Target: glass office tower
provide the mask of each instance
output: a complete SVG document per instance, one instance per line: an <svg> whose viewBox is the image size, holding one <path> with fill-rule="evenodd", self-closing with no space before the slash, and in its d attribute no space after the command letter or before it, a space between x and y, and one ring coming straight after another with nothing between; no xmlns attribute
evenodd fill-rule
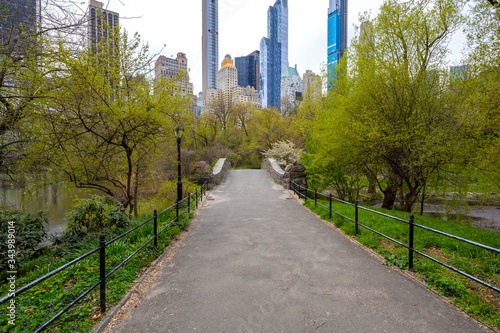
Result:
<svg viewBox="0 0 500 333"><path fill-rule="evenodd" d="M327 61L329 73L332 73L338 62L343 55L347 46L348 1L346 0L330 0L330 6L328 12L328 51L328 57Z"/></svg>
<svg viewBox="0 0 500 333"><path fill-rule="evenodd" d="M37 33L37 29L41 23L41 17L40 13L41 9L41 4L40 0L4 0L0 2L0 36L2 43L8 43L9 40L21 34L25 36L32 36Z"/></svg>
<svg viewBox="0 0 500 333"><path fill-rule="evenodd" d="M288 67L288 0L277 0L275 4L268 9L268 37L262 38L260 45L260 93L263 107L280 107L281 89L281 78L283 73L285 73Z"/></svg>
<svg viewBox="0 0 500 333"><path fill-rule="evenodd" d="M252 86L257 90L259 90L260 72L260 51L255 51L250 54L246 56L240 57L235 57L235 65L238 70L238 85L242 87Z"/></svg>

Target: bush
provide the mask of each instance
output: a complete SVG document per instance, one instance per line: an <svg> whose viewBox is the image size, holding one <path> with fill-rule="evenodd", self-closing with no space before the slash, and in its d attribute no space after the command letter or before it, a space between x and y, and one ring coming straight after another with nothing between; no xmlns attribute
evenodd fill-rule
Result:
<svg viewBox="0 0 500 333"><path fill-rule="evenodd" d="M2 240L0 243L0 255L1 253L0 267L3 272L7 270L10 258L8 254L9 246L7 242L9 238L9 226L12 233L16 238L10 238L15 240L15 248L16 252L13 257L18 268L20 264L22 264L36 257L40 251L40 243L46 239L47 235L44 224L48 224L49 219L46 217L45 213L41 211L35 214L24 214L18 211L12 210L4 210L0 212L0 226L1 224L0 236ZM11 269L8 270L17 270Z"/></svg>
<svg viewBox="0 0 500 333"><path fill-rule="evenodd" d="M293 142L289 141L279 141L274 143L272 148L263 153L264 156L268 158L274 158L281 167L284 168L294 160L300 161L300 155L304 150L297 148Z"/></svg>
<svg viewBox="0 0 500 333"><path fill-rule="evenodd" d="M104 232L111 232L129 226L130 222L127 214L121 203L110 197L94 196L93 198L81 201L69 214L67 220L67 225L64 237L66 239L78 237L83 237L89 234L96 234Z"/></svg>

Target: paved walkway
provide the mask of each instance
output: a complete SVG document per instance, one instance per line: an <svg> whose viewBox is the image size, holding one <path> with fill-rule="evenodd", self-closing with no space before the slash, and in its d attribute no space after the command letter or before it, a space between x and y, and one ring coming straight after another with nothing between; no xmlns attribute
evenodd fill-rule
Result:
<svg viewBox="0 0 500 333"><path fill-rule="evenodd" d="M210 198L192 223L192 227L168 265L163 266L158 276L135 307L117 327L112 332L431 332L486 332L480 326L419 284L386 266L313 215L292 198L287 191L272 182L266 171L259 170L229 171L223 184L210 193Z"/></svg>

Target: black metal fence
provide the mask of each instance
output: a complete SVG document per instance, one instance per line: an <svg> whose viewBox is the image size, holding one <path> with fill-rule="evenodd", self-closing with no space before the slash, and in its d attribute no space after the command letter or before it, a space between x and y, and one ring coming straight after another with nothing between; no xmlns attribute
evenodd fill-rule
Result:
<svg viewBox="0 0 500 333"><path fill-rule="evenodd" d="M290 189L294 191L299 197L305 200L314 200L315 205L321 206L329 211L329 218L332 219L332 214L335 214L345 219L355 223L355 235L359 234L359 227L364 228L381 236L409 250L409 269L413 270L413 254L416 253L472 280L497 292L500 292L500 288L494 286L489 283L479 279L439 260L415 249L414 247L415 227L419 228L475 246L499 254L500 250L495 248L437 230L421 225L414 223L414 215L410 215L409 221L367 208L360 206L357 202L354 204L333 197L331 193L328 195L311 190L306 187L297 184L291 180L290 185ZM408 224L408 228L409 243L405 244L371 228L359 222L359 211L360 209L368 212L386 217L390 219ZM332 202L336 201L354 207L354 220L337 212L332 209ZM329 201L329 208L318 202L318 197L323 197ZM315 197L308 196L311 191Z"/></svg>
<svg viewBox="0 0 500 333"><path fill-rule="evenodd" d="M11 299L18 296L34 287L95 253L99 252L100 256L100 277L98 281L85 291L78 297L34 331L36 333L41 332L54 322L61 316L83 299L99 286L100 288L100 309L101 313L106 313L106 280L144 248L153 241L154 248L157 248L157 239L159 235L169 227L175 225L184 214L189 214L193 206L198 207L198 202L202 200L207 191L207 182L201 186L200 191L196 190L195 193L189 194L183 199L175 204L159 213L155 209L152 217L124 233L107 242L104 235L100 235L100 246L87 253L56 269L0 299L0 304L6 303ZM153 234L151 238L114 268L110 272L106 273L106 247L129 234L153 221ZM158 217L173 211L175 208L176 216L158 232Z"/></svg>

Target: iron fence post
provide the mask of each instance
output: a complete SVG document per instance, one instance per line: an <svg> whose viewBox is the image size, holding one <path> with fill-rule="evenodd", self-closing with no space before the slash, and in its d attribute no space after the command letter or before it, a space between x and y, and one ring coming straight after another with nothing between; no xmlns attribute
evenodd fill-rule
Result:
<svg viewBox="0 0 500 333"><path fill-rule="evenodd" d="M154 209L154 247L156 250L157 246L157 211L158 210Z"/></svg>
<svg viewBox="0 0 500 333"><path fill-rule="evenodd" d="M315 204L316 207L317 205L317 188L314 192L315 194L314 198Z"/></svg>
<svg viewBox="0 0 500 333"><path fill-rule="evenodd" d="M414 236L414 218L413 214L410 215L409 224L409 270L412 270L413 268L413 256Z"/></svg>
<svg viewBox="0 0 500 333"><path fill-rule="evenodd" d="M332 194L330 191L329 196L329 218L331 221L332 217Z"/></svg>
<svg viewBox="0 0 500 333"><path fill-rule="evenodd" d="M179 200L177 200L176 205L176 223L179 223L179 204L180 204Z"/></svg>
<svg viewBox="0 0 500 333"><path fill-rule="evenodd" d="M303 187L305 188L305 194L304 198L305 202L307 202L308 188L307 187Z"/></svg>
<svg viewBox="0 0 500 333"><path fill-rule="evenodd" d="M105 259L105 245L106 247L105 239L105 235L101 233L100 240L100 310L103 315L106 311L106 296L105 292L106 286L106 277L105 264L106 266Z"/></svg>
<svg viewBox="0 0 500 333"><path fill-rule="evenodd" d="M195 190L195 195L196 209L198 209L198 189Z"/></svg>
<svg viewBox="0 0 500 333"><path fill-rule="evenodd" d="M188 191L188 213L190 213L191 202L190 199L191 195Z"/></svg>
<svg viewBox="0 0 500 333"><path fill-rule="evenodd" d="M355 235L358 235L359 233L358 220L359 222L358 217L358 210L359 212L358 206L358 202L356 199L355 204Z"/></svg>

